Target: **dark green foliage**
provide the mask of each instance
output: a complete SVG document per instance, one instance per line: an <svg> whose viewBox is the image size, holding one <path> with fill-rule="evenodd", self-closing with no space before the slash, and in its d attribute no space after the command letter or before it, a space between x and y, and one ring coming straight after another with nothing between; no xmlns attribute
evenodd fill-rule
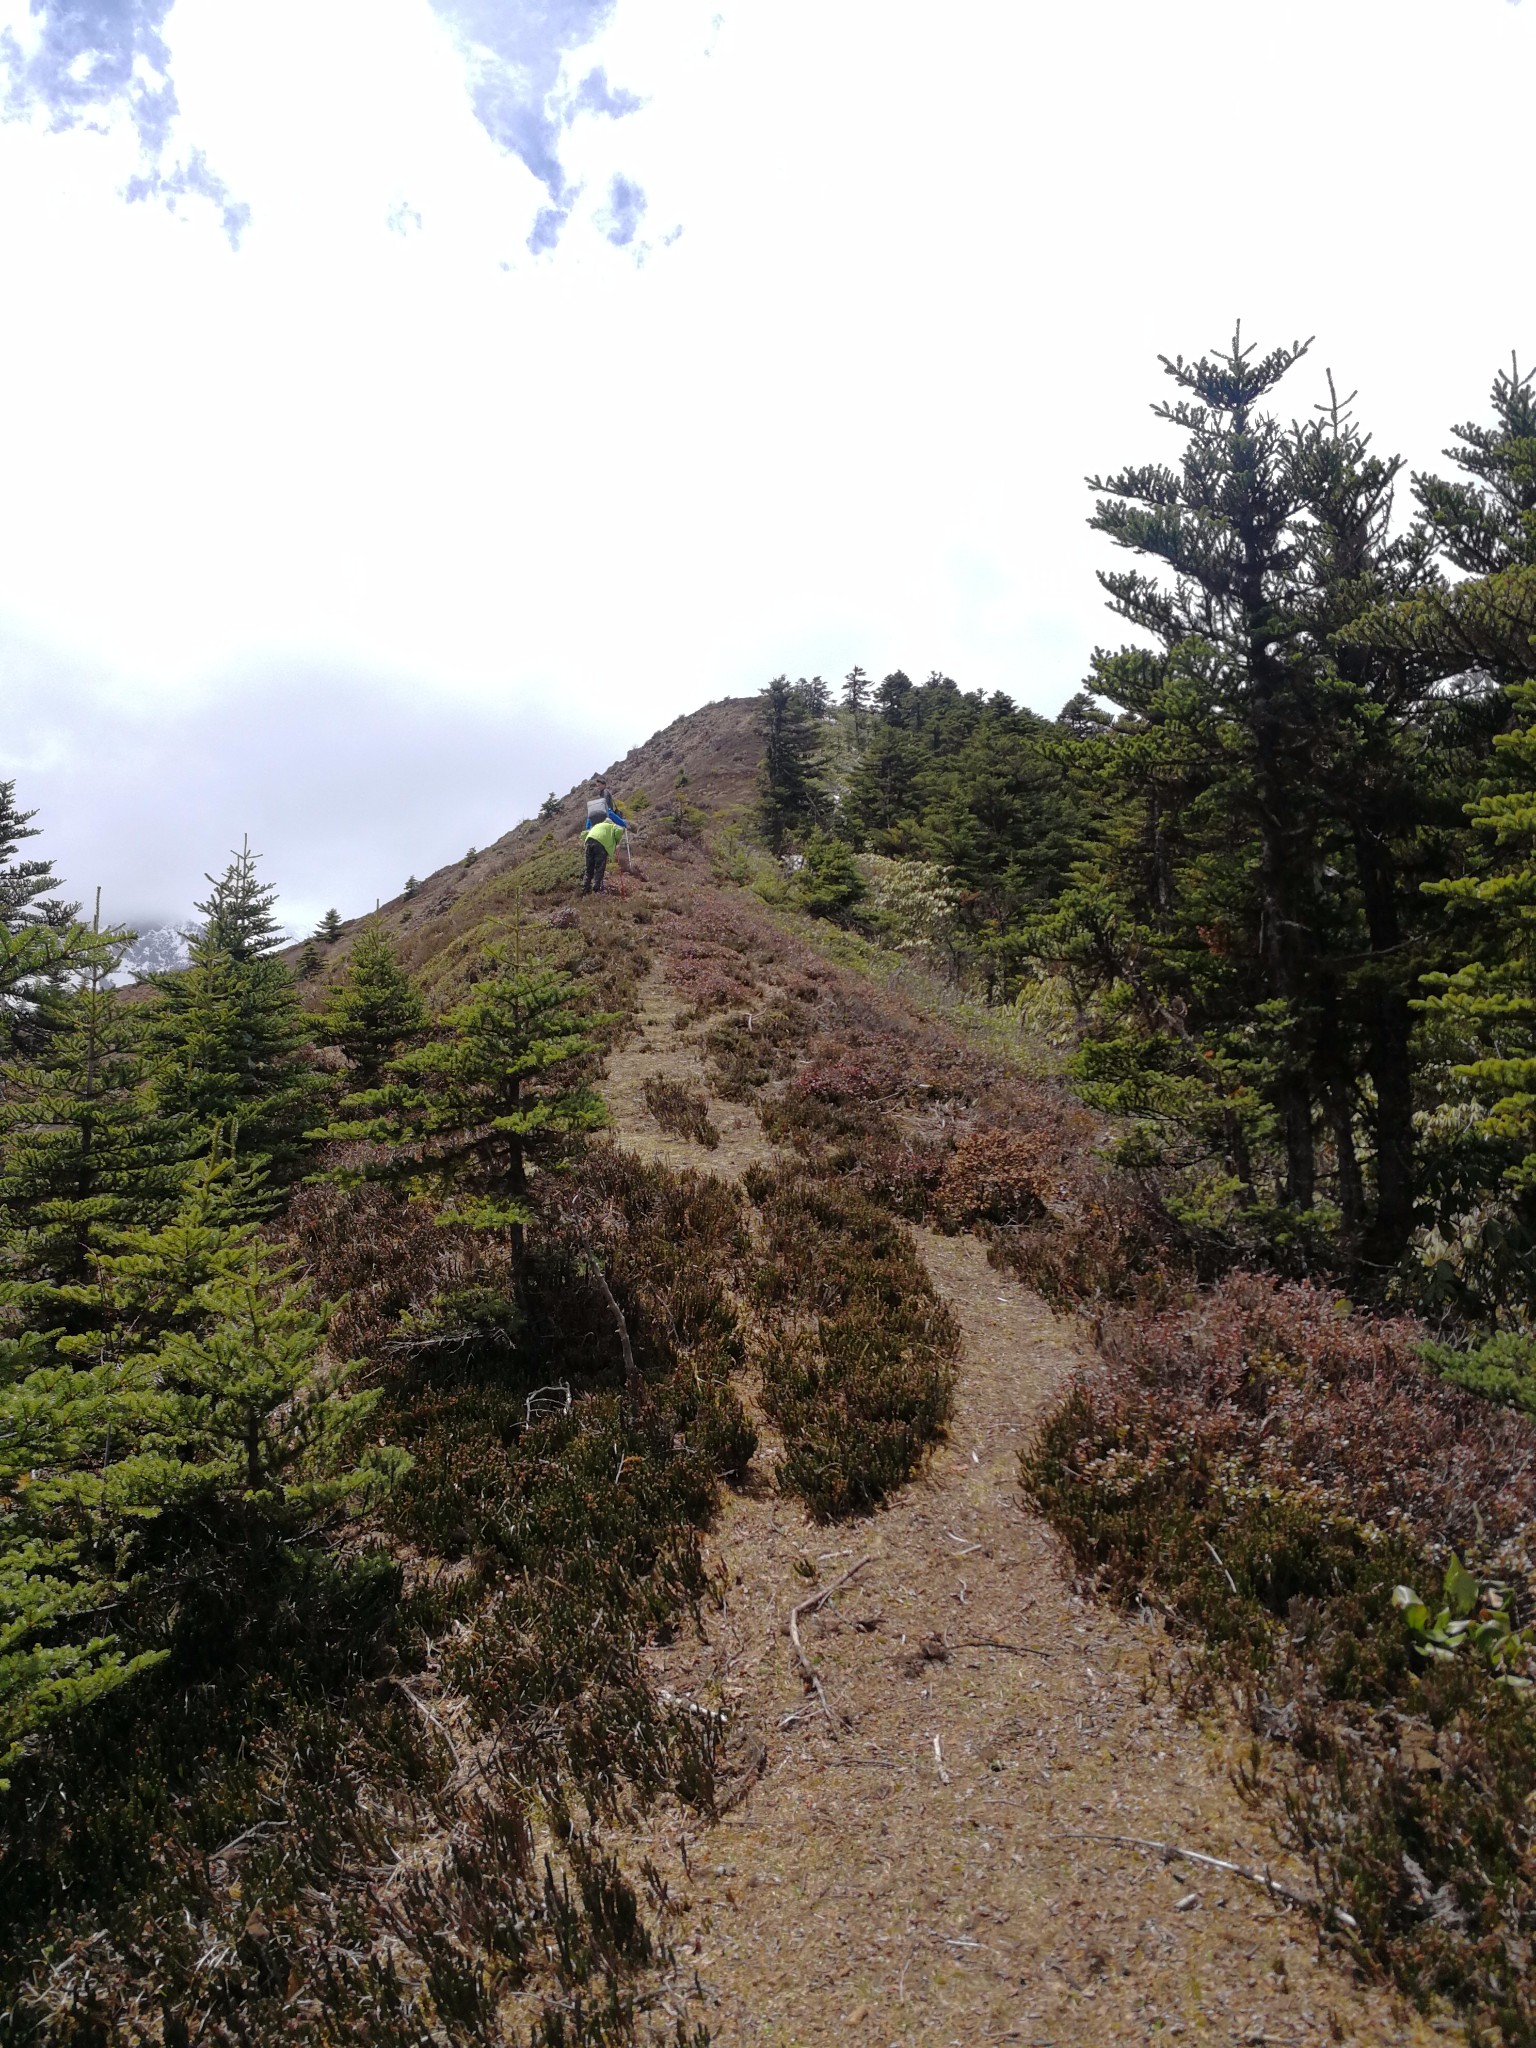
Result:
<svg viewBox="0 0 1536 2048"><path fill-rule="evenodd" d="M776 854L783 851L787 839L818 819L825 805L821 781L819 720L825 715L826 703L805 681L792 685L784 675L771 680L761 694L761 730L763 749L761 772L760 817L769 845Z"/></svg>
<svg viewBox="0 0 1536 2048"><path fill-rule="evenodd" d="M426 1005L384 932L366 925L352 945L344 973L315 1023L318 1042L337 1045L346 1056L358 1092L378 1087L386 1064L406 1043L424 1032L429 1018Z"/></svg>
<svg viewBox="0 0 1536 2048"><path fill-rule="evenodd" d="M1438 550L1463 572L1482 577L1519 565L1536 566L1536 372L1519 373L1516 359L1509 371L1496 374L1491 393L1493 424L1467 423L1453 428L1456 445L1444 452L1470 481L1451 481L1417 473L1413 480L1423 522Z"/></svg>
<svg viewBox="0 0 1536 2048"><path fill-rule="evenodd" d="M663 1130L711 1149L718 1147L721 1135L709 1116L707 1100L702 1091L687 1083L652 1075L647 1077L642 1093L646 1106Z"/></svg>
<svg viewBox="0 0 1536 2048"><path fill-rule="evenodd" d="M899 672L880 686L878 715L857 725L858 753L837 823L841 836L874 852L935 865L949 875L956 892L963 971L978 973L989 993L1013 992L1024 955L1019 942L1020 923L1058 892L1082 849L1084 826L1061 737L1048 722L998 693L962 692L951 679L936 675L917 686Z"/></svg>
<svg viewBox="0 0 1536 2048"><path fill-rule="evenodd" d="M1231 1240L1280 1258L1341 1254L1380 1270L1405 1252L1423 1172L1414 1152L1413 994L1418 976L1444 952L1446 920L1420 885L1437 874L1492 726L1485 695L1441 691L1446 667L1409 641L1368 640L1355 629L1378 607L1413 596L1429 577L1431 543L1422 532L1393 533L1392 495L1400 464L1377 456L1333 388L1312 421L1285 425L1270 397L1305 350L1282 348L1261 359L1235 339L1229 350L1200 362L1165 361L1180 396L1157 411L1185 440L1179 469L1147 464L1099 482L1095 526L1154 565L1102 576L1114 608L1155 643L1095 656L1095 689L1122 709L1119 721L1076 742L1101 814L1101 848L1031 940L1104 1007L1082 1069L1095 1101L1142 1119L1172 1165L1190 1169L1184 1198L1204 1229L1227 1207Z"/></svg>
<svg viewBox="0 0 1536 2048"><path fill-rule="evenodd" d="M556 815L560 806L560 800L557 794L552 789L540 805L538 815L541 820L548 820Z"/></svg>
<svg viewBox="0 0 1536 2048"><path fill-rule="evenodd" d="M110 983L116 956L103 952L51 1001L49 1030L39 1036L33 1058L0 1064L0 1278L13 1290L8 1298L41 1328L78 1328L82 1304L67 1292L91 1280L94 1254L114 1228L163 1220L174 1207L182 1185L182 1148L156 1115L148 1097L144 1007L122 1003Z"/></svg>
<svg viewBox="0 0 1536 2048"><path fill-rule="evenodd" d="M378 1401L377 1393L343 1393L344 1368L321 1356L326 1314L291 1268L277 1265L249 1227L230 1220L240 1204L228 1164L211 1161L194 1173L178 1212L161 1229L95 1227L91 1281L72 1288L82 1329L73 1336L46 1327L0 1343L0 1606L0 1768L56 1714L80 1707L165 1653L153 1636L124 1648L88 1623L130 1589L152 1605L157 1583L144 1533L157 1517L194 1508L215 1518L226 1506L285 1531L337 1504L380 1494L409 1460L372 1448L357 1459L359 1432ZM0 1312L36 1310L36 1293L9 1287L0 1292Z"/></svg>
<svg viewBox="0 0 1536 2048"><path fill-rule="evenodd" d="M855 666L845 677L841 701L852 717L856 734L860 731L868 703L871 687L869 679L861 667Z"/></svg>
<svg viewBox="0 0 1536 2048"><path fill-rule="evenodd" d="M30 821L36 814L16 807L14 780L0 780L0 1058L12 1050L33 1050L48 1025L51 1001L69 975L109 961L113 966L129 934L85 928L77 921L78 904L66 903L53 893L60 886L50 860L17 857L19 844L40 834Z"/></svg>
<svg viewBox="0 0 1536 2048"><path fill-rule="evenodd" d="M790 1171L775 1175L753 1168L746 1183L763 1216L765 1261L755 1283L755 1299L767 1328L758 1359L764 1406L783 1431L785 1443L778 1484L801 1497L813 1513L830 1519L874 1507L915 1471L951 1413L953 1364L959 1335L902 1226L864 1197Z"/></svg>
<svg viewBox="0 0 1536 2048"><path fill-rule="evenodd" d="M186 1132L188 1149L195 1149L217 1127L246 1163L264 1163L279 1183L292 1173L304 1151L304 1135L323 1097L325 1083L306 1059L308 1028L292 973L275 955L282 936L273 913L274 890L260 881L249 845L236 854L199 909L205 921L192 940L188 968L151 977L156 992L148 1028L157 1108Z"/></svg>
<svg viewBox="0 0 1536 2048"><path fill-rule="evenodd" d="M586 1079L596 1048L591 1033L612 1019L589 1011L583 992L569 974L551 967L524 964L517 941L499 941L485 947L471 995L445 1015L431 1041L394 1059L381 1086L349 1098L341 1120L322 1133L328 1138L390 1148L375 1170L454 1197L454 1216L483 1227L520 1229L532 1218L530 1172L553 1171L570 1155L578 1138L606 1121L602 1102Z"/></svg>
<svg viewBox="0 0 1536 2048"><path fill-rule="evenodd" d="M847 844L829 835L814 830L806 839L804 862L795 879L796 894L801 904L811 915L843 923L868 892Z"/></svg>
<svg viewBox="0 0 1536 2048"><path fill-rule="evenodd" d="M333 944L342 935L343 923L339 911L334 907L327 910L320 920L314 938L324 943Z"/></svg>

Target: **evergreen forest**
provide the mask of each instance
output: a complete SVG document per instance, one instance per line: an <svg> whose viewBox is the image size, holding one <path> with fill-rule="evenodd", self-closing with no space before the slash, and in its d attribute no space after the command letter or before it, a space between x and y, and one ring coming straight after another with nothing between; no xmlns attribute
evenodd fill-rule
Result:
<svg viewBox="0 0 1536 2048"><path fill-rule="evenodd" d="M1082 1099L1115 1117L1121 1166L1155 1183L1205 1272L1238 1260L1337 1279L1359 1298L1408 1305L1458 1331L1522 1331L1536 1303L1536 1078L1532 964L1536 587L1536 377L1514 365L1496 375L1485 414L1451 429L1446 474L1404 474L1299 345L1262 354L1238 340L1216 357L1165 359L1168 460L1089 478L1092 527L1129 560L1100 572L1110 611L1135 637L1096 649L1081 691L1051 720L943 677L848 675L836 711L826 683L777 679L763 695L768 842L799 849L794 896L816 914L908 943L920 936L986 1002L1059 1024ZM1468 1372L1519 1373L1520 1344L1501 1344ZM1536 1404L1536 1380L1499 1384Z"/></svg>

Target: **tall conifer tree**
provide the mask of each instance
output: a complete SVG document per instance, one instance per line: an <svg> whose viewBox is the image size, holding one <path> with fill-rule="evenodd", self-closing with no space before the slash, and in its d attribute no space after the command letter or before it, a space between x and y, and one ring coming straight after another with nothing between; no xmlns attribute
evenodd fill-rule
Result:
<svg viewBox="0 0 1536 2048"><path fill-rule="evenodd" d="M205 921L192 937L190 965L184 971L151 977L157 992L150 1023L157 1096L161 1109L204 1137L218 1126L243 1159L268 1161L278 1180L292 1171L324 1093L324 1082L303 1057L309 1034L293 974L275 955L283 937L274 914L275 890L259 881L257 858L245 844L197 907Z"/></svg>

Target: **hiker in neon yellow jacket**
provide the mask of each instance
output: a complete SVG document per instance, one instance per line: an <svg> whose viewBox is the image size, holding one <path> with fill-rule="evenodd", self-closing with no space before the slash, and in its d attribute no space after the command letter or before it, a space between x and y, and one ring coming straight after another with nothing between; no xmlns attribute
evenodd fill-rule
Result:
<svg viewBox="0 0 1536 2048"><path fill-rule="evenodd" d="M616 850L623 836L623 828L608 815L587 827L583 834L586 851L582 894L604 893L604 873L609 856Z"/></svg>

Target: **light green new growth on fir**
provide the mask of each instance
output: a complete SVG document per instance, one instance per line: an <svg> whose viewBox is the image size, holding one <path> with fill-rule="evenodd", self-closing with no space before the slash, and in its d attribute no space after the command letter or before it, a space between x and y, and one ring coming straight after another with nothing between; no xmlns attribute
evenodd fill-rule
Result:
<svg viewBox="0 0 1536 2048"><path fill-rule="evenodd" d="M580 985L559 968L524 964L517 940L490 945L482 957L484 975L467 999L442 1018L432 1040L391 1062L383 1086L352 1096L343 1109L351 1114L319 1134L327 1139L388 1145L393 1151L382 1172L450 1200L443 1220L466 1221L478 1227L521 1227L530 1220L529 1171L558 1165L574 1137L606 1123L604 1104L583 1074L596 1049L592 1032L611 1020L605 1015L582 1014Z"/></svg>
<svg viewBox="0 0 1536 2048"><path fill-rule="evenodd" d="M116 1603L133 1585L135 1530L171 1505L198 1499L239 1499L272 1514L289 1533L339 1502L362 1502L383 1492L410 1463L402 1451L360 1444L360 1433L379 1397L376 1391L345 1392L350 1367L324 1355L328 1305L316 1303L294 1267L281 1265L251 1225L234 1220L251 1195L230 1160L213 1155L194 1168L181 1205L167 1225L111 1232L90 1281L66 1291L87 1325L70 1333L34 1330L0 1338L0 1771L57 1715L78 1708L159 1661L157 1648L127 1655L106 1632L72 1626ZM0 1316L26 1310L15 1287L0 1287Z"/></svg>

